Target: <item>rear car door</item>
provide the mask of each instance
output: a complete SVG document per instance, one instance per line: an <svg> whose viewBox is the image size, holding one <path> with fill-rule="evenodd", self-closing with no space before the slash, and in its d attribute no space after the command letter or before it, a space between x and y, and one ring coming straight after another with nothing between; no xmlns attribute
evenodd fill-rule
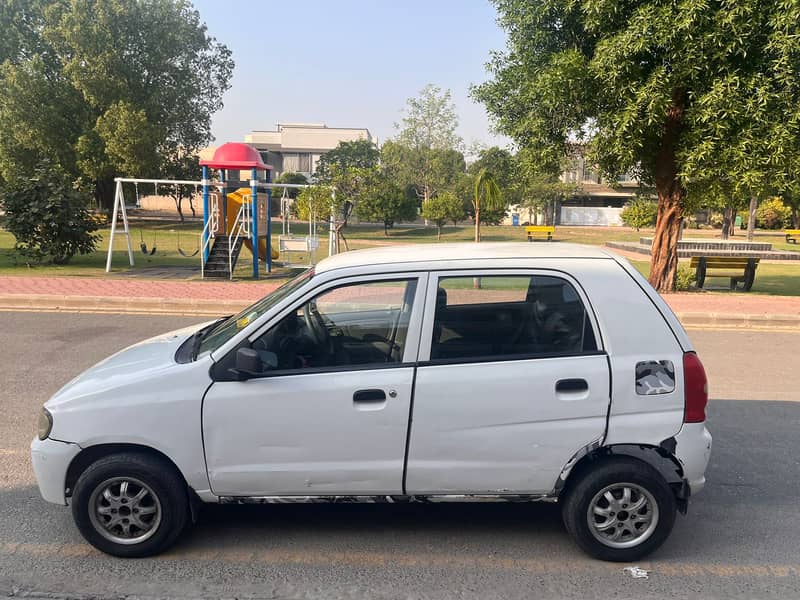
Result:
<svg viewBox="0 0 800 600"><path fill-rule="evenodd" d="M247 348L257 351L264 373L241 382L225 375L233 363L214 366L217 379L206 394L203 406L203 433L211 491L220 496L374 495L401 494L406 440L426 277L401 274L389 277L352 278L328 284L308 294L247 341Z"/></svg>
<svg viewBox="0 0 800 600"><path fill-rule="evenodd" d="M432 273L428 290L416 382L405 487L409 494L462 493L545 493L551 491L563 467L580 449L604 437L610 398L609 366L589 303L577 282L564 272L517 270L509 271L461 271Z"/></svg>

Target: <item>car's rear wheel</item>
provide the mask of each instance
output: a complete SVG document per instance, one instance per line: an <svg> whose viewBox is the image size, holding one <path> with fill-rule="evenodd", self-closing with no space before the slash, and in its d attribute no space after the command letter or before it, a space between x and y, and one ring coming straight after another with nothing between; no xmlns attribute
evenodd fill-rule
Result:
<svg viewBox="0 0 800 600"><path fill-rule="evenodd" d="M137 453L122 453L105 457L90 465L80 476L75 486L72 498L72 513L77 526L86 540L101 551L120 557L139 557L157 554L173 544L187 524L189 512L188 498L185 484L172 465L159 458Z"/></svg>
<svg viewBox="0 0 800 600"><path fill-rule="evenodd" d="M587 469L570 486L565 495L562 513L566 527L580 547L590 555L603 560L627 562L637 560L657 549L669 535L675 522L676 506L674 494L662 476L650 466L634 459L614 458Z"/></svg>

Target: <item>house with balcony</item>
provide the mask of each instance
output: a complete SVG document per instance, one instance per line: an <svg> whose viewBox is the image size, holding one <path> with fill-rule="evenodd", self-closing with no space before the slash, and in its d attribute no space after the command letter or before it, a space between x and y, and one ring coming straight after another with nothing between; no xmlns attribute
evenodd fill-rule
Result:
<svg viewBox="0 0 800 600"><path fill-rule="evenodd" d="M256 148L260 153L264 162L273 167L273 176L278 177L281 173L288 172L301 173L309 179L316 170L317 164L321 155L337 147L340 142L350 142L360 140L374 141L368 129L364 128L347 128L329 127L325 124L303 123L278 123L274 131L253 131L245 136L244 142Z"/></svg>
<svg viewBox="0 0 800 600"><path fill-rule="evenodd" d="M595 166L587 161L580 155L570 161L560 177L562 182L575 186L576 191L570 198L561 202L555 214L557 225L622 225L620 214L625 203L634 198L640 187L639 181L627 174L612 182L604 180Z"/></svg>

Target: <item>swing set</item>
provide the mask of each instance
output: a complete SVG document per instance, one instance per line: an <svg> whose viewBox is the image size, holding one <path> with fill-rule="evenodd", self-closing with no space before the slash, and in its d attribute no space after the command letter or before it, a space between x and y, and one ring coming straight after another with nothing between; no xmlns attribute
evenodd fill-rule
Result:
<svg viewBox="0 0 800 600"><path fill-rule="evenodd" d="M181 247L181 235L178 231L177 250L180 255L188 258L200 255L202 277L232 277L241 246L246 246L253 255L253 276L258 279L259 261L265 262L267 273L271 272L272 262L283 254L290 265L291 252L307 251L310 265L315 262L319 241L317 234L317 214L309 217L309 236L295 236L290 229L291 202L287 190L309 187L307 185L271 183L271 167L263 163L258 151L245 143L228 143L216 149L213 159L200 161L203 177L200 181L165 179L117 178L106 266L106 272L110 272L115 238L120 218L127 245L128 261L132 268L135 264L128 218L128 209L141 207L139 184L152 184L157 196L160 185L173 186L178 194L178 186L194 186L195 194L201 187L203 204L203 228L192 252ZM270 196L278 188L282 188L281 207L283 230L278 243L280 250L271 247L271 231ZM332 188L329 236L329 256L338 253L341 221L334 216L335 192ZM154 256L157 251L157 232L153 232L152 246L148 247L141 227L139 248L145 256ZM123 187L125 183L134 183L136 202L134 206L127 206ZM250 174L250 181L236 181L232 176L240 176L244 171ZM263 171L266 181L258 181L257 171ZM213 181L210 176L213 168L219 178Z"/></svg>

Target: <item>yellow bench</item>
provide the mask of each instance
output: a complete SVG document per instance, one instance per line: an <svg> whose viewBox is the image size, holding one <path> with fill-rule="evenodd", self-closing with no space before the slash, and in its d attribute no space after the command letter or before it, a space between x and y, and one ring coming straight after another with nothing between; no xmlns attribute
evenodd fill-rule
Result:
<svg viewBox="0 0 800 600"><path fill-rule="evenodd" d="M536 225L538 226L526 226L525 229L528 241L531 242L538 236L544 238L548 241L552 241L553 236L555 232L555 226Z"/></svg>
<svg viewBox="0 0 800 600"><path fill-rule="evenodd" d="M761 259L753 257L744 257L696 256L691 258L690 267L696 269L696 286L702 289L706 276L717 277L730 277L730 290L735 290L740 282L742 291L749 291L753 285L756 269ZM727 271L719 274L707 274L708 269ZM742 271L742 275L732 275L730 271Z"/></svg>
<svg viewBox="0 0 800 600"><path fill-rule="evenodd" d="M786 241L788 243L790 242L796 244L798 243L798 239L800 236L800 229L788 229L784 231L785 235Z"/></svg>

